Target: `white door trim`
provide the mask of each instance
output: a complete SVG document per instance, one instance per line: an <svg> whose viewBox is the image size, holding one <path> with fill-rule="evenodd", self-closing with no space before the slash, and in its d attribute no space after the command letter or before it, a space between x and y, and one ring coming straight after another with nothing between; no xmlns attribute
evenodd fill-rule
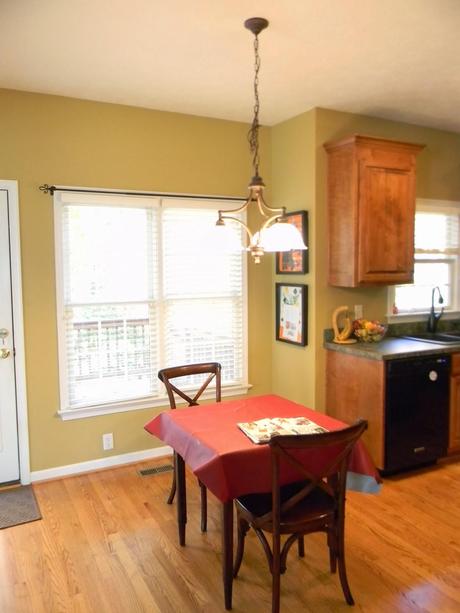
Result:
<svg viewBox="0 0 460 613"><path fill-rule="evenodd" d="M22 484L27 484L31 482L29 452L28 420L27 403L25 355L23 315L22 286L19 211L18 190L18 181L0 181L0 189L8 191L11 262L13 318L15 349L16 389L17 403L18 432L20 479Z"/></svg>

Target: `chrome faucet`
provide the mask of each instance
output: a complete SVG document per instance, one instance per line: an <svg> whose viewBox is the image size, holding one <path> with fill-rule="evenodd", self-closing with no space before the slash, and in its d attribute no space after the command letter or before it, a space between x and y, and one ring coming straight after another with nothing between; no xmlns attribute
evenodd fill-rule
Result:
<svg viewBox="0 0 460 613"><path fill-rule="evenodd" d="M438 304L442 305L444 301L438 286L437 286L432 289L432 294L431 307L427 324L427 331L432 333L436 332L437 325L444 311L444 307L441 307L440 313L435 313L434 300L435 291L437 290L439 295L438 300Z"/></svg>

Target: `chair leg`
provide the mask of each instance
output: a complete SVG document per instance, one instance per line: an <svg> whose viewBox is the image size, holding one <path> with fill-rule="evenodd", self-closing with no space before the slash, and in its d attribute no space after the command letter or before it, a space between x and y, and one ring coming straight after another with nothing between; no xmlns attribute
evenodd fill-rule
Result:
<svg viewBox="0 0 460 613"><path fill-rule="evenodd" d="M201 496L201 532L207 532L207 491L206 486L199 481Z"/></svg>
<svg viewBox="0 0 460 613"><path fill-rule="evenodd" d="M304 541L304 537L303 535L298 538L298 555L303 558L305 554Z"/></svg>
<svg viewBox="0 0 460 613"><path fill-rule="evenodd" d="M240 568L242 562L244 551L245 537L250 527L248 523L242 518L238 516L237 521L237 531L238 529L237 538L237 549L236 553L233 573L233 577L236 578Z"/></svg>
<svg viewBox="0 0 460 613"><path fill-rule="evenodd" d="M343 527L338 529L341 531L338 537L337 550L337 556L339 575L342 588L346 601L348 605L354 605L354 602L348 582L345 563L344 540Z"/></svg>
<svg viewBox="0 0 460 613"><path fill-rule="evenodd" d="M272 613L280 613L280 573L273 573L272 582Z"/></svg>
<svg viewBox="0 0 460 613"><path fill-rule="evenodd" d="M337 569L337 558L334 551L330 548L329 551L330 571L333 574L335 574Z"/></svg>
<svg viewBox="0 0 460 613"><path fill-rule="evenodd" d="M170 493L169 496L167 500L167 504L172 504L173 501L175 496L176 490L176 452L174 452L173 461L173 476Z"/></svg>
<svg viewBox="0 0 460 613"><path fill-rule="evenodd" d="M273 535L273 555L272 578L272 613L280 613L280 596L281 578L280 555L280 550L279 533L277 536Z"/></svg>
<svg viewBox="0 0 460 613"><path fill-rule="evenodd" d="M336 537L334 532L330 528L327 533L327 542L329 550L330 572L334 574L337 569L337 556Z"/></svg>

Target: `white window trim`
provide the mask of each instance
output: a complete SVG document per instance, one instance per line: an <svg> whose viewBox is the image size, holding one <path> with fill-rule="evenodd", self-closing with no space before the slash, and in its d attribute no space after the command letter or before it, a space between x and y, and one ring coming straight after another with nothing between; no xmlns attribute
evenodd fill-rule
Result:
<svg viewBox="0 0 460 613"><path fill-rule="evenodd" d="M392 311L395 298L395 290L394 286L389 286L387 294L387 313L386 318L388 323L406 323L425 321L430 310L416 311L409 313L394 314ZM432 211L436 208L460 210L460 202L447 200L429 199L417 198L416 203L416 210L425 210ZM443 314L443 320L454 320L460 318L460 311L456 310L445 310ZM458 282L454 278L454 285ZM457 291L457 287L454 287L454 291Z"/></svg>
<svg viewBox="0 0 460 613"><path fill-rule="evenodd" d="M426 320L428 315L429 315L429 311L419 311L408 314L406 313L400 314L387 314L386 317L388 323L401 323L422 322ZM444 311L442 317L443 320L456 320L460 319L460 311Z"/></svg>
<svg viewBox="0 0 460 613"><path fill-rule="evenodd" d="M110 414L162 407L169 408L169 401L167 395L155 398L143 398L130 401L126 401L115 403L109 403L57 411L57 415L64 421L67 421ZM222 397L229 397L246 394L252 387L250 383L238 386L222 386ZM214 399L215 395L212 389L203 393L201 399ZM186 406L185 401L177 401L176 404Z"/></svg>
<svg viewBox="0 0 460 613"><path fill-rule="evenodd" d="M60 374L67 372L65 345L64 321L61 315L64 311L63 298L63 257L61 240L62 234L62 206L55 194L54 199L54 225L55 261L56 305L58 340L58 355L60 402L62 407L62 398L67 399L67 391L66 378ZM56 412L57 416L66 421L123 412L168 406L169 402L166 394L158 397L148 397L111 403L104 403L86 406L79 408L58 408ZM122 190L108 190L101 188L106 195L119 194L128 198L132 195L135 199L137 194L145 198L156 199L161 207L161 200L168 200L168 206L181 206L180 200L199 200L204 208L214 208L217 201L220 210L232 209L241 204L242 198L233 197L223 198L218 196L158 193L154 195L143 192L130 192L129 196ZM246 394L252 386L248 381L248 292L247 258L243 256L242 269L243 295L243 313L242 322L245 341L243 348L242 369L243 369L242 384L223 384L221 394L223 398ZM61 189L83 192L93 193L100 190L97 188L61 187L56 188L57 193ZM202 399L214 398L212 389L202 395ZM243 221L246 221L246 213L243 213ZM159 206L152 202L151 206ZM133 206L131 203L125 206Z"/></svg>

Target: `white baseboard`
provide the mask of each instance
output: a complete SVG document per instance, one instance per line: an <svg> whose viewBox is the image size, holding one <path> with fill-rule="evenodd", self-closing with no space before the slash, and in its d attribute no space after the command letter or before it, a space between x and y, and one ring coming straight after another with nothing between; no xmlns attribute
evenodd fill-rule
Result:
<svg viewBox="0 0 460 613"><path fill-rule="evenodd" d="M168 446L156 447L158 448L148 449L119 455L115 455L104 458L100 458L93 460L36 471L31 471L31 481L34 482L59 478L62 477L95 471L103 469L137 462L149 459L158 458L164 456L168 456L172 454L172 448Z"/></svg>

